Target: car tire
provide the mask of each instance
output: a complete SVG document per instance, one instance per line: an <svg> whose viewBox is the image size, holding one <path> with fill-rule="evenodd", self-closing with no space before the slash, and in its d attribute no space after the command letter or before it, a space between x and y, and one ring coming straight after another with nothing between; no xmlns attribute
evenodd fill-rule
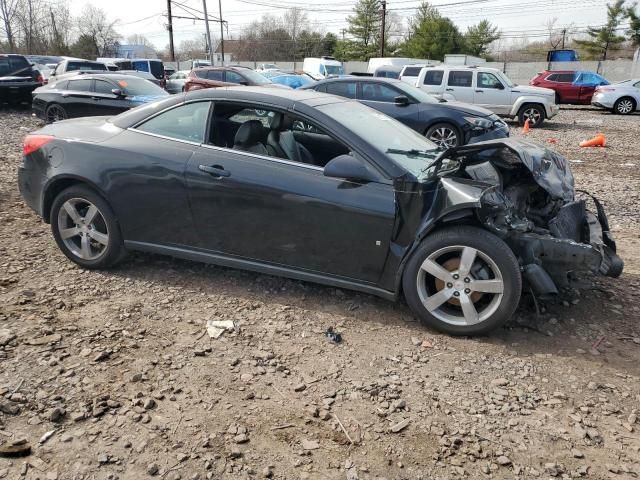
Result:
<svg viewBox="0 0 640 480"><path fill-rule="evenodd" d="M66 110L61 105L53 103L47 106L45 112L46 123L55 123L53 122L64 120L68 118L68 114Z"/></svg>
<svg viewBox="0 0 640 480"><path fill-rule="evenodd" d="M49 217L53 235L58 246L69 259L84 268L91 269L100 269L112 267L124 258L126 252L124 248L119 225L111 208L107 202L93 190L83 185L76 185L62 191L53 201Z"/></svg>
<svg viewBox="0 0 640 480"><path fill-rule="evenodd" d="M529 124L530 128L535 128L540 126L545 121L546 115L544 107L538 104L524 104L520 109L518 113L518 119L520 126L524 125L527 118L529 119Z"/></svg>
<svg viewBox="0 0 640 480"><path fill-rule="evenodd" d="M635 100L631 97L625 96L627 97L622 97L617 100L614 104L612 111L613 113L623 115L627 115L632 113L636 110L636 105Z"/></svg>
<svg viewBox="0 0 640 480"><path fill-rule="evenodd" d="M425 238L410 257L404 270L402 280L404 296L409 306L423 324L445 333L453 335L478 335L485 334L503 325L511 318L519 303L522 286L522 280L518 261L509 247L500 239L486 230L471 226L453 226L436 231Z"/></svg>
<svg viewBox="0 0 640 480"><path fill-rule="evenodd" d="M441 122L442 123L437 123L429 127L425 133L425 137L440 147L449 148L455 147L463 144L462 135L457 127L449 123Z"/></svg>

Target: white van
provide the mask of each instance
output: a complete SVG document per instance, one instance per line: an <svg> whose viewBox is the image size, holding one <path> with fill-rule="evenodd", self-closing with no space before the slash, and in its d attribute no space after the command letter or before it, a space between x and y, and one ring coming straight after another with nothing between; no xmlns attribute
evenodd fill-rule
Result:
<svg viewBox="0 0 640 480"><path fill-rule="evenodd" d="M341 62L337 61L334 57L324 56L319 58L308 57L304 59L303 66L303 72L307 74L316 80L324 79L330 76L341 75L345 74L344 68Z"/></svg>
<svg viewBox="0 0 640 480"><path fill-rule="evenodd" d="M531 127L540 126L546 118L551 118L559 112L559 107L555 102L555 92L550 89L525 85L516 85L500 70L486 67L470 66L438 65L422 68L417 79L416 86L437 98L477 105L492 111L499 115L510 118L517 118L522 126L527 118Z"/></svg>

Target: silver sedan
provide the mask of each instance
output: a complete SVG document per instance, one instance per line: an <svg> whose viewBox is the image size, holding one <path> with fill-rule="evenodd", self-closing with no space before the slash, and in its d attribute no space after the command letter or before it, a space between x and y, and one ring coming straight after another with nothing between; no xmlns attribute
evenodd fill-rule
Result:
<svg viewBox="0 0 640 480"><path fill-rule="evenodd" d="M640 109L640 79L636 78L609 85L597 87L592 98L591 104L595 106L608 109L617 114L629 114Z"/></svg>
<svg viewBox="0 0 640 480"><path fill-rule="evenodd" d="M170 94L180 93L184 91L184 85L187 78L189 71L187 70L176 72L169 76L166 82L166 89Z"/></svg>

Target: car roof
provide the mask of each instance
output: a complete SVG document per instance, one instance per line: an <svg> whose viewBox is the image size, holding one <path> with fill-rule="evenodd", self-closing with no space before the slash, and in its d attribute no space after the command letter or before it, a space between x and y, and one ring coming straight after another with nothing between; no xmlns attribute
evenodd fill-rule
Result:
<svg viewBox="0 0 640 480"><path fill-rule="evenodd" d="M321 85L327 83L357 82L368 83L380 83L380 82L392 84L406 85L406 83L400 80L391 78L383 77L364 77L352 76L350 77L341 77L329 78L321 80L314 84L314 86Z"/></svg>
<svg viewBox="0 0 640 480"><path fill-rule="evenodd" d="M277 108L288 110L295 109L295 105L302 104L311 108L323 105L348 102L352 100L311 90L291 89L283 89L253 86L232 86L197 90L183 94L170 95L167 99L134 109L126 112L113 118L112 123L121 128L129 128L153 114L184 102L203 100L221 101L228 100L233 101L256 102L271 105Z"/></svg>
<svg viewBox="0 0 640 480"><path fill-rule="evenodd" d="M108 79L116 81L121 80L127 80L133 78L141 78L136 75L130 74L123 74L114 72L112 73L79 73L74 76L65 76L62 80L94 79Z"/></svg>
<svg viewBox="0 0 640 480"><path fill-rule="evenodd" d="M248 69L248 67L238 66L201 66L203 67L198 67L191 69L194 71L201 71L220 70L229 70Z"/></svg>

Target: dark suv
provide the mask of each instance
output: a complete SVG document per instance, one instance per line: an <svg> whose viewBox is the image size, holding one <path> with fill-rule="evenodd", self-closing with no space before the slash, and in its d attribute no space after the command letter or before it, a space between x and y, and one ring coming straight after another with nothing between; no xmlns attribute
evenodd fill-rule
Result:
<svg viewBox="0 0 640 480"><path fill-rule="evenodd" d="M33 90L42 85L44 81L42 76L23 55L9 54L0 54L0 103L8 102L12 104L16 104L24 102L31 103L31 94Z"/></svg>

